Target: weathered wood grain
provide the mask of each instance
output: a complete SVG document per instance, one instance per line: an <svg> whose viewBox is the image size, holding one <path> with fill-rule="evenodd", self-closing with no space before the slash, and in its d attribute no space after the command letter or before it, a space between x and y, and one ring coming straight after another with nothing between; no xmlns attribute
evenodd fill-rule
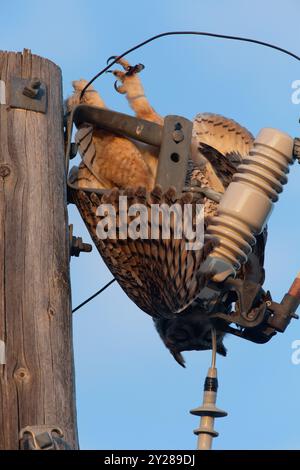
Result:
<svg viewBox="0 0 300 470"><path fill-rule="evenodd" d="M24 49L23 53L0 52L0 77L8 86L11 76L27 78L36 76L46 83L48 88L48 108L46 114L0 106L0 339L6 343L6 365L0 365L0 449L19 449L18 433L24 426L46 424L59 426L63 431L67 442L74 448L78 447L76 424L72 338L72 324L70 298L68 230L63 142L61 70L53 63Z"/></svg>

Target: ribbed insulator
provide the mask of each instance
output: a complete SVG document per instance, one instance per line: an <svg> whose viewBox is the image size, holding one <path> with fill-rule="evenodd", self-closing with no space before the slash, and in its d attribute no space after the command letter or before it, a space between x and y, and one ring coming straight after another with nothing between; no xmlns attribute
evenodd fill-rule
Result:
<svg viewBox="0 0 300 470"><path fill-rule="evenodd" d="M248 256L252 251L252 247L255 243L255 238L252 234L248 226L228 215L224 216L220 215L212 218L211 225L209 225L207 231L219 240L219 247L215 248L211 256L218 257L228 262L233 266L234 270L238 270L247 260Z"/></svg>
<svg viewBox="0 0 300 470"><path fill-rule="evenodd" d="M291 163L292 157L282 154L274 148L269 147L255 140L253 149L250 152L248 157L244 159L242 164L239 165L238 172L233 177L233 182L244 182L245 184L252 185L263 192L275 203L278 199L278 194L282 192L283 188L283 185L287 183L287 177L286 175L289 171L288 165Z"/></svg>
<svg viewBox="0 0 300 470"><path fill-rule="evenodd" d="M259 234L263 229L271 213L274 204L278 199L278 195L282 190L287 181L287 175L289 167L293 160L293 139L288 135L275 129L267 128L261 130L255 141L249 156L243 160L222 198L218 208L218 215L213 218L207 230L219 240L219 246L212 252L204 266L205 270L213 270L217 273L214 278L215 281L222 281L230 274L234 274L247 259L255 242L255 235Z"/></svg>

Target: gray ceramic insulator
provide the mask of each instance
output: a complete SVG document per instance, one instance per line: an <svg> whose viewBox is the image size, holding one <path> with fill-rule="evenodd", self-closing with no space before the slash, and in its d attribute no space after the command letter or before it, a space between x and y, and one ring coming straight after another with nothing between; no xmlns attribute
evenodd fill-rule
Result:
<svg viewBox="0 0 300 470"><path fill-rule="evenodd" d="M237 171L234 175L232 181L224 193L218 208L218 214L213 219L207 230L212 235L219 240L219 245L213 251L202 266L201 271L206 272L215 272L213 280L217 282L221 282L231 275L235 276L241 265L246 262L255 242L255 235L261 233L268 220L273 208L273 204L278 200L278 195L282 190L283 185L287 183L287 174L289 170L289 166L293 161L293 139L287 134L272 128L264 128L259 133L249 154L239 166Z"/></svg>

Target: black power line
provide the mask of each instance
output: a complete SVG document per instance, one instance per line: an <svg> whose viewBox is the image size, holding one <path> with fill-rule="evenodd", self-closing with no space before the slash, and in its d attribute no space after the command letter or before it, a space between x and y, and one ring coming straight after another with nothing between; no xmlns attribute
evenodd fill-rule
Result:
<svg viewBox="0 0 300 470"><path fill-rule="evenodd" d="M86 85L83 89L81 93L80 98L82 98L87 88L99 77L104 73L110 69L117 61L130 53L144 46L149 43L154 41L160 38L168 36L181 35L194 35L211 37L252 43L274 49L280 52L288 55L300 61L300 57L293 53L285 49L273 44L255 39L237 36L227 35L207 32L191 31L171 31L169 32L164 32L151 37L144 41L134 46L118 56L103 69L94 76Z"/></svg>
<svg viewBox="0 0 300 470"><path fill-rule="evenodd" d="M72 310L72 313L76 312L78 310L92 300L97 296L100 294L109 287L112 283L116 281L116 279L115 278L110 281L103 287L98 291L90 297L88 298L87 299Z"/></svg>

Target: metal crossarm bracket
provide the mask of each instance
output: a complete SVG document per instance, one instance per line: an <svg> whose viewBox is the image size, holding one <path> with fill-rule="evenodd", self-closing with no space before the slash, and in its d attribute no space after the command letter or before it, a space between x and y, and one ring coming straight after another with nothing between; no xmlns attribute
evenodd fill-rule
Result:
<svg viewBox="0 0 300 470"><path fill-rule="evenodd" d="M156 183L162 186L162 190L166 190L173 185L178 191L181 191L185 183L188 166L188 160L190 156L190 151L192 135L192 122L180 116L169 115L165 117L163 131L162 141L160 149L158 169L156 179Z"/></svg>
<svg viewBox="0 0 300 470"><path fill-rule="evenodd" d="M78 105L73 111L70 119L71 125L68 129L68 138L66 156L67 162L70 158L71 146L72 123L74 122L77 127L85 123L93 125L96 128L104 129L113 133L117 134L160 148L158 169L156 177L156 183L161 185L164 191L173 185L179 193L183 189L186 178L192 135L192 122L185 118L180 116L166 116L164 120L164 126L152 122L109 110L93 106L83 105Z"/></svg>
<svg viewBox="0 0 300 470"><path fill-rule="evenodd" d="M93 106L85 105L79 105L73 110L73 114L71 118L77 127L84 123L92 124L94 127L104 129L123 136L127 137L158 147L161 145L162 137L162 126L152 122L121 113Z"/></svg>
<svg viewBox="0 0 300 470"><path fill-rule="evenodd" d="M25 450L49 450L70 449L70 446L62 439L64 435L61 429L57 426L41 425L36 426L28 426L22 429L20 432L19 438L21 443L21 448Z"/></svg>

